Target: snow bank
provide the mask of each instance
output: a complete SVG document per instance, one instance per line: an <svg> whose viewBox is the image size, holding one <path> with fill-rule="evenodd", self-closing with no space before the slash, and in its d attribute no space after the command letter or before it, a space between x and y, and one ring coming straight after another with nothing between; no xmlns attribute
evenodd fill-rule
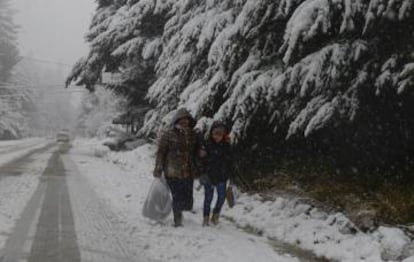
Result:
<svg viewBox="0 0 414 262"><path fill-rule="evenodd" d="M245 194L238 198L238 205L234 208L230 210L226 210L226 215L234 219L239 225L253 227L262 232L266 236L270 238L274 238L288 243L297 245L304 249L311 250L317 255L330 259L340 261L382 261L381 256L382 248L379 242L372 236L363 233L351 234L347 234L341 233L352 223L343 215L338 213L330 215L310 206L306 204L301 204L298 200L279 197L274 201L262 201L259 195L250 196Z"/></svg>
<svg viewBox="0 0 414 262"><path fill-rule="evenodd" d="M32 151L39 149L46 146L51 141L46 139L38 138L33 139L29 139L12 141L8 141L0 142L0 166L4 165L17 159L24 156Z"/></svg>
<svg viewBox="0 0 414 262"><path fill-rule="evenodd" d="M3 150L5 147L16 146L26 145L34 143L41 141L44 141L44 139L40 138L25 138L27 139L13 140L8 140L0 141L0 150Z"/></svg>

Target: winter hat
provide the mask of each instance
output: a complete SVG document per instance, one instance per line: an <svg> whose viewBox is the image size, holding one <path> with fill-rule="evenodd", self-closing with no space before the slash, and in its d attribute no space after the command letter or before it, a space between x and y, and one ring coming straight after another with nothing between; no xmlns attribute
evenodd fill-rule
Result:
<svg viewBox="0 0 414 262"><path fill-rule="evenodd" d="M178 109L172 121L172 125L175 126L180 119L187 118L190 120L190 127L192 128L194 127L196 123L190 112L185 108L182 108Z"/></svg>
<svg viewBox="0 0 414 262"><path fill-rule="evenodd" d="M223 129L224 132L227 133L228 133L228 129L226 125L223 122L219 121L215 121L212 125L210 129L210 135L212 134L213 130L218 129L218 128Z"/></svg>

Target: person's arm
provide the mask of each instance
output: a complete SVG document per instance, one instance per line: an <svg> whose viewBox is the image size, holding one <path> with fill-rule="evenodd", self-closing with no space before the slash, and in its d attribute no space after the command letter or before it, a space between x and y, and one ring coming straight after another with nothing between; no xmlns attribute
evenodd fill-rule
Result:
<svg viewBox="0 0 414 262"><path fill-rule="evenodd" d="M200 146L201 144L201 146L198 153L199 167L200 176L199 179L201 185L210 184L210 179L208 175L208 161L209 155L208 150L208 146L206 141L202 140Z"/></svg>
<svg viewBox="0 0 414 262"><path fill-rule="evenodd" d="M226 160L228 164L228 168L229 174L228 173L229 179L233 180L234 179L236 170L235 165L235 160L234 155L233 148L229 143L228 148L227 158Z"/></svg>
<svg viewBox="0 0 414 262"><path fill-rule="evenodd" d="M155 165L154 174L153 172L154 177L161 177L163 172L165 163L166 163L166 158L169 150L169 146L168 139L169 141L169 136L168 132L164 132L161 136L159 142L158 149L156 155L156 161Z"/></svg>
<svg viewBox="0 0 414 262"><path fill-rule="evenodd" d="M197 130L194 130L195 142L195 144L192 153L191 151L192 157L192 161L194 176L194 178L198 178L202 175L203 171L203 163L205 156L205 154L203 140L201 131Z"/></svg>

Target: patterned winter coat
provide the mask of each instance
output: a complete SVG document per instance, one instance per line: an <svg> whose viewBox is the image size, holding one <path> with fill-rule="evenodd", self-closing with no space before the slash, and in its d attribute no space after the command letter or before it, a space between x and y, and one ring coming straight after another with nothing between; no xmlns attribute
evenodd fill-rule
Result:
<svg viewBox="0 0 414 262"><path fill-rule="evenodd" d="M178 178L197 177L197 170L195 166L195 160L198 144L197 134L193 131L194 121L190 113L184 109L179 109L172 122L172 127L161 135L161 136L156 157L156 163L154 172L154 176L161 176L163 172L166 178ZM181 130L176 127L177 122L183 118L189 118L191 121L191 128L187 131Z"/></svg>

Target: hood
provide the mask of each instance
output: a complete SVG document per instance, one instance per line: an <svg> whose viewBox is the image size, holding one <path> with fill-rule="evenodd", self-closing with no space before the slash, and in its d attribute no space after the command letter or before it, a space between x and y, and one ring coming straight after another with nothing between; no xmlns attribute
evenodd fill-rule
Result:
<svg viewBox="0 0 414 262"><path fill-rule="evenodd" d="M227 144L231 144L230 131L227 125L220 121L215 121L211 126L209 134L209 140L212 141L212 131L216 128L221 127L219 128L224 128L225 130L224 140L221 142Z"/></svg>
<svg viewBox="0 0 414 262"><path fill-rule="evenodd" d="M190 126L193 128L195 125L195 121L194 119L188 110L184 108L179 108L181 109L178 109L175 115L172 120L172 125L175 126L175 125L180 119L185 118L189 118L190 120Z"/></svg>
<svg viewBox="0 0 414 262"><path fill-rule="evenodd" d="M226 134L230 133L229 132L229 129L228 128L223 122L219 121L215 121L212 125L210 129L210 135L211 135L213 130L216 128L220 127L225 129Z"/></svg>

